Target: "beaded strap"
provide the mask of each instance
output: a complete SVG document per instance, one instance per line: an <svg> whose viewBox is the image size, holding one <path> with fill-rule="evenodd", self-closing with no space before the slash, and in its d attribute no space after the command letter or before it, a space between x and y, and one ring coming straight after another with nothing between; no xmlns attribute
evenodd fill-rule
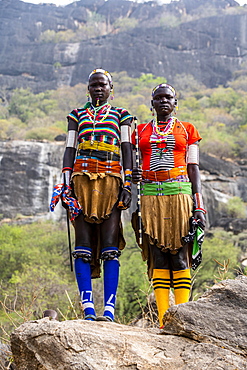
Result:
<svg viewBox="0 0 247 370"><path fill-rule="evenodd" d="M193 194L194 206L194 212L199 211L197 212L201 212L205 214L207 213L205 209L204 208L203 200L202 198L202 194L200 193L195 193Z"/></svg>
<svg viewBox="0 0 247 370"><path fill-rule="evenodd" d="M201 208L198 208L193 211L195 212L203 212L201 213L205 214L208 212L206 210Z"/></svg>
<svg viewBox="0 0 247 370"><path fill-rule="evenodd" d="M130 193L131 193L132 177L132 170L128 169L124 170L124 183L123 188L129 192Z"/></svg>

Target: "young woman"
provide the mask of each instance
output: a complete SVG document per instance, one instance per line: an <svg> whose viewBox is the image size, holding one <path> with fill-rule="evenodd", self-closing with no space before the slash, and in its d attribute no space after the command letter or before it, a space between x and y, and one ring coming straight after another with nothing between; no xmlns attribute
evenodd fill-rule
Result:
<svg viewBox="0 0 247 370"><path fill-rule="evenodd" d="M148 260L148 271L153 284L158 310L160 324L161 328L163 324L163 316L169 305L169 287L174 286L175 304L183 303L189 300L191 280L190 269L190 252L187 245L182 245L181 238L187 235L189 230L189 220L192 215L205 227L205 211L203 205L201 191L201 184L199 170L199 153L198 144L201 138L195 127L190 122L181 122L172 114L177 105L176 90L169 84L160 84L153 89L151 102L152 108L156 113L156 118L146 124L138 124L138 135L140 151L142 159L142 168L133 169L133 183L141 182L141 210L144 235L142 248L144 260ZM132 141L135 145L135 138L133 134Z"/></svg>
<svg viewBox="0 0 247 370"><path fill-rule="evenodd" d="M97 320L113 321L119 272L119 262L120 250L125 246L121 230L121 210L130 207L131 197L132 153L130 133L132 117L125 109L113 107L107 101L113 91L112 77L109 72L102 69L95 69L90 73L88 83L88 96L92 99L81 108L73 110L68 116L68 135L66 148L63 161L63 168L65 187L69 196L72 191L80 204L81 212L74 220L75 234L75 249L72 254L75 259L75 272L85 317L86 320L96 320L96 316L93 299L91 277L99 277L100 261L103 261L104 277L104 313ZM124 183L122 179L122 166L124 175ZM120 156L122 161L120 166Z"/></svg>

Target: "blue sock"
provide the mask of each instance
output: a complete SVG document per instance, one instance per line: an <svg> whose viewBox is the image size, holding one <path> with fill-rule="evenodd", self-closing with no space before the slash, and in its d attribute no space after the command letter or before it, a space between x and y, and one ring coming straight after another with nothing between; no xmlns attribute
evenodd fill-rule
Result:
<svg viewBox="0 0 247 370"><path fill-rule="evenodd" d="M119 262L117 257L114 259L105 260L103 265L104 269L104 304L105 306L104 311L104 315L112 319L110 320L114 320L114 314L116 298L117 289L118 285L119 273Z"/></svg>
<svg viewBox="0 0 247 370"><path fill-rule="evenodd" d="M80 294L82 304L84 312L85 318L89 320L94 320L95 315L96 317L94 306L92 290L91 273L91 271L90 262L84 262L82 258L76 258L75 261L75 273ZM74 252L78 251L78 253L82 251L86 254L90 254L88 255L91 256L91 249L86 247L77 247ZM90 317L86 318L88 315L93 316L91 319Z"/></svg>

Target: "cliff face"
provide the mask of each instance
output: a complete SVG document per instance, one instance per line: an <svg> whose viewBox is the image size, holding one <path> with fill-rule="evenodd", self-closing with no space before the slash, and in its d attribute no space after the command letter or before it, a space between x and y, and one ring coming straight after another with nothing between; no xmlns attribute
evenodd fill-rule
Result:
<svg viewBox="0 0 247 370"><path fill-rule="evenodd" d="M63 85L74 85L80 82L85 82L90 71L96 67L102 67L114 72L126 70L131 77L138 77L142 73L152 73L157 76L164 76L172 83L175 75L183 73L191 74L199 81L210 87L226 83L232 76L234 72L241 68L246 60L247 38L247 11L243 8L241 14L227 13L223 10L236 7L237 3L232 0L199 1L184 0L161 6L152 1L142 4L124 0L109 0L79 1L64 7L45 4L35 5L16 0L1 0L0 5L0 48L1 52L0 75L1 90L19 87L30 87L35 93ZM97 24L97 18L104 22L100 24L102 35L97 37L87 37L82 33L84 40L76 42L42 42L40 38L45 31L76 31L85 25L88 19L95 17L94 28ZM125 31L114 26L116 20L125 25L126 21L137 22L135 27ZM177 25L172 23L172 17L180 17L185 14L189 20L193 15L196 20ZM203 10L209 3L212 8L212 17L208 11L204 16ZM198 19L194 16L199 12Z"/></svg>
<svg viewBox="0 0 247 370"><path fill-rule="evenodd" d="M3 218L15 219L22 216L28 217L32 220L40 217L45 218L54 217L59 220L65 213L58 205L53 215L49 211L49 204L53 189L53 186L61 181L61 176L62 160L64 149L64 143L46 143L26 141L2 141L0 147L0 184L1 190L0 197L0 213ZM200 157L200 166L205 206L208 212L208 226L218 226L222 215L220 211L220 204L226 203L231 197L236 196L240 197L243 201L247 202L247 168L234 163L224 161L202 153ZM135 199L132 203L131 211L135 210ZM129 215L126 211L124 218L129 220Z"/></svg>
<svg viewBox="0 0 247 370"><path fill-rule="evenodd" d="M12 219L23 219L27 222L28 220L34 221L40 218L47 218L60 219L62 216L62 209L58 206L54 214L49 212L49 205L54 185L60 182L61 178L61 163L63 152L63 145L56 144L22 141L2 141L0 147L0 185L2 190L0 196L0 213L3 218Z"/></svg>

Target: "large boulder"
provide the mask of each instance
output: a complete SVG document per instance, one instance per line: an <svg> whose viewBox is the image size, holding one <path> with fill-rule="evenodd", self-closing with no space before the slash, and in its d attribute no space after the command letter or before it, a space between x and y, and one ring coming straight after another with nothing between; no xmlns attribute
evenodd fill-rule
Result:
<svg viewBox="0 0 247 370"><path fill-rule="evenodd" d="M187 337L203 343L213 343L219 346L230 349L231 351L245 355L247 354L247 333L246 329L247 313L247 276L241 276L234 280L225 280L215 285L202 296L198 301L171 307L164 317L164 327L163 332L167 334L177 335Z"/></svg>
<svg viewBox="0 0 247 370"><path fill-rule="evenodd" d="M160 370L203 370L247 370L247 364L247 333L246 329L247 277L243 276L234 280L227 280L215 285L196 302L191 302L172 307L166 313L164 318L165 328L161 331L156 328L147 329L132 327L115 323L93 322L78 320L60 322L46 318L25 323L15 330L11 336L11 345L15 363L19 370L101 370L108 369L115 370L119 369Z"/></svg>

